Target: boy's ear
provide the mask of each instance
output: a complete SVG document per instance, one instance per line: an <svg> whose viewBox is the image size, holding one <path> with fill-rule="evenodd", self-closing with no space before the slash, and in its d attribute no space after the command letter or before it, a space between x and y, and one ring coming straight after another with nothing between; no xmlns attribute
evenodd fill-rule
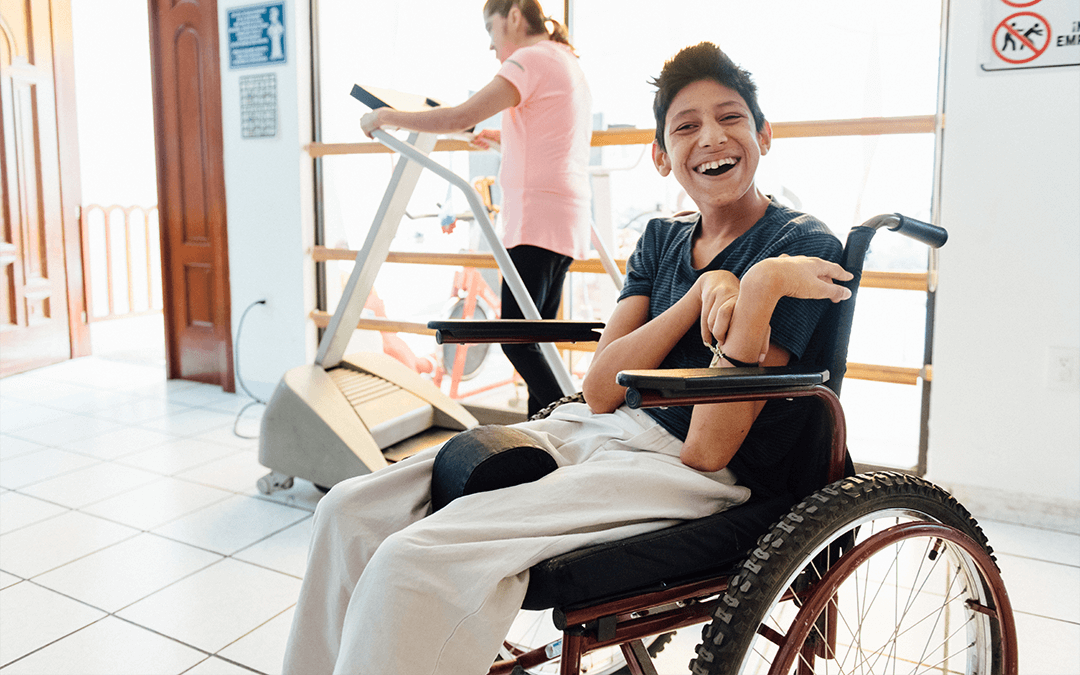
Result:
<svg viewBox="0 0 1080 675"><path fill-rule="evenodd" d="M671 171L671 165L667 153L659 148L658 142L654 141L652 145L652 158L654 164L661 176L666 177Z"/></svg>
<svg viewBox="0 0 1080 675"><path fill-rule="evenodd" d="M765 155L771 147L772 135L772 131L771 124L766 120L762 129L758 134L759 138L759 144L761 152L761 155Z"/></svg>

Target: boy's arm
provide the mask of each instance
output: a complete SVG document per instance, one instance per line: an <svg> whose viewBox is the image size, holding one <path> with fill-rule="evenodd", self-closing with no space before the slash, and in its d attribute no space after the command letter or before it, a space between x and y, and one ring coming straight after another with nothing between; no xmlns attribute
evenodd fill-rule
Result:
<svg viewBox="0 0 1080 675"><path fill-rule="evenodd" d="M713 271L702 275L688 293L653 320L648 320L650 298L646 296L630 296L618 302L606 326L583 384L583 395L591 410L596 413L612 412L624 402L625 388L615 382L616 373L623 370L657 368L683 335L702 320L702 299L703 295L719 303L736 296L739 291L739 280L727 271Z"/></svg>
<svg viewBox="0 0 1080 675"><path fill-rule="evenodd" d="M778 300L785 296L808 299L827 299L837 303L852 296L850 290L833 283L833 279L847 281L853 276L838 265L818 258L782 256L763 260L754 265L743 277L737 301L729 324L715 327L714 333L722 336L724 353L740 361L759 362L762 344L768 333L770 320ZM690 467L704 471L715 471L725 467L742 444L751 426L764 405L764 401L700 405L694 407L689 430L680 457ZM770 344L761 363L765 366L784 366L790 359L790 353L775 344Z"/></svg>

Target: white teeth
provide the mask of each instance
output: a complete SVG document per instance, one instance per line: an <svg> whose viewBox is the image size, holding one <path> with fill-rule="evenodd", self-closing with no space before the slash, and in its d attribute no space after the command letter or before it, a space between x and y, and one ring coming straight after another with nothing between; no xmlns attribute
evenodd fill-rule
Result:
<svg viewBox="0 0 1080 675"><path fill-rule="evenodd" d="M705 171L718 168L724 165L732 165L736 163L735 158L726 158L724 159L708 162L707 162L698 166L695 170L700 173L704 173Z"/></svg>

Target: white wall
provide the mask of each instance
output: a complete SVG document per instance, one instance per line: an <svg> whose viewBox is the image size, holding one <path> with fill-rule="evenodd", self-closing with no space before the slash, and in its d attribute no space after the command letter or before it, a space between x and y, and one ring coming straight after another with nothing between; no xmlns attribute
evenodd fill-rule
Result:
<svg viewBox="0 0 1080 675"><path fill-rule="evenodd" d="M983 2L952 0L949 21L940 223L950 231L950 240L941 253L929 443L929 478L952 489L960 501L979 515L1080 531L1080 398L1075 383L1062 390L1051 387L1047 377L1052 348L1062 348L1076 360L1080 338L1080 66L987 73L978 68Z"/></svg>
<svg viewBox="0 0 1080 675"><path fill-rule="evenodd" d="M309 257L314 235L314 216L311 159L303 149L311 140L310 37L307 1L285 1L286 60L284 64L230 69L228 47L228 10L253 5L252 0L218 0L219 36L222 70L222 108L233 334L235 340L242 313L254 302L264 298L268 304L252 308L245 320L236 355L244 383L257 396L266 400L286 370L314 360L316 329L307 316L314 307L314 265ZM270 138L241 138L239 77L262 73L277 74L277 136Z"/></svg>

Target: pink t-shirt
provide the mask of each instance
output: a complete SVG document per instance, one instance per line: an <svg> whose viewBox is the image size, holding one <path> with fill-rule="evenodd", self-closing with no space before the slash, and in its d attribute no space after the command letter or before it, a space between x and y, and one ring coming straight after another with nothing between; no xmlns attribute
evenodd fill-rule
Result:
<svg viewBox="0 0 1080 675"><path fill-rule="evenodd" d="M503 155L500 172L500 186L503 192L502 217L504 228L504 245L508 248L525 244L539 247L579 259L587 255L590 238L591 203L588 172L591 135L591 94L577 59L566 45L546 39L534 45L517 49L503 64L498 73L516 88L521 98L520 104L503 111L501 141Z"/></svg>

